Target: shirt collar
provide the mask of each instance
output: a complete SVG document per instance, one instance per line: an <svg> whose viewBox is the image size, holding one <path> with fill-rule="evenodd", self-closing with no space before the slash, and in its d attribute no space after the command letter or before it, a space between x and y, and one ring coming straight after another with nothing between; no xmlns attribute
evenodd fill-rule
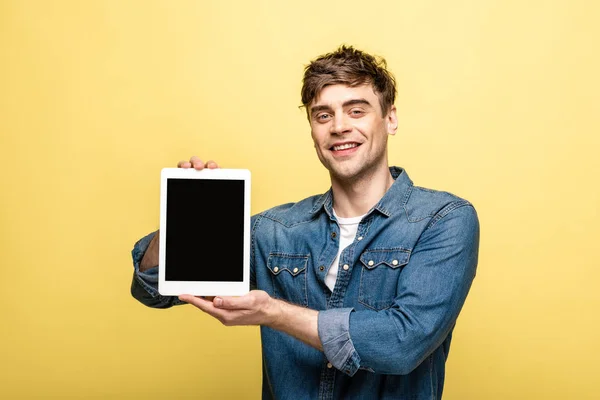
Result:
<svg viewBox="0 0 600 400"><path fill-rule="evenodd" d="M386 216L391 216L395 213L402 211L404 206L408 200L413 184L405 169L392 165L389 169L394 181L392 185L380 200L367 214L368 216L375 210ZM333 195L331 187L327 192L321 195L310 212L313 215L323 210L333 219Z"/></svg>

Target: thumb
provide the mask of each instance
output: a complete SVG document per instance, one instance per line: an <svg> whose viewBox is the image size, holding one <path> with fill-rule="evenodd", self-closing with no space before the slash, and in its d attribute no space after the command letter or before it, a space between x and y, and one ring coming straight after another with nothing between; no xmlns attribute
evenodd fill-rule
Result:
<svg viewBox="0 0 600 400"><path fill-rule="evenodd" d="M234 310L239 309L243 309L248 308L248 302L245 296L236 296L228 297L230 296L224 297L219 296L214 298L213 305L217 308Z"/></svg>

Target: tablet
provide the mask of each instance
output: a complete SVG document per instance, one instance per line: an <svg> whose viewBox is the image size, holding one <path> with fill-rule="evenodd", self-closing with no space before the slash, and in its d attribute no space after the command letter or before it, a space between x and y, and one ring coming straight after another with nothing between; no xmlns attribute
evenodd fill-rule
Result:
<svg viewBox="0 0 600 400"><path fill-rule="evenodd" d="M173 295L188 294L200 296L231 296L242 295L249 292L250 260L250 197L251 175L248 169L205 169L201 170L177 168L163 168L161 172L160 197L159 276L158 288L160 295Z"/></svg>

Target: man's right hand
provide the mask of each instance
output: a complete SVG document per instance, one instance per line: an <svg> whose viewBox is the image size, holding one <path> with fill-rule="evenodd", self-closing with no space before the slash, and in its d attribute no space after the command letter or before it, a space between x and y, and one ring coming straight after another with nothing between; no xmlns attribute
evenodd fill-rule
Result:
<svg viewBox="0 0 600 400"><path fill-rule="evenodd" d="M140 263L140 272L143 272L158 265L159 259L159 231L157 230L148 247ZM219 168L218 164L212 160L207 161L206 163L196 156L192 156L189 161L182 160L177 163L177 167L186 169L192 167L197 170L201 170L205 168L214 169Z"/></svg>
<svg viewBox="0 0 600 400"><path fill-rule="evenodd" d="M214 169L219 168L218 164L214 161L210 160L205 163L199 158L196 156L192 156L189 161L182 160L178 162L177 167L180 168L193 168L197 170L201 170L205 168Z"/></svg>

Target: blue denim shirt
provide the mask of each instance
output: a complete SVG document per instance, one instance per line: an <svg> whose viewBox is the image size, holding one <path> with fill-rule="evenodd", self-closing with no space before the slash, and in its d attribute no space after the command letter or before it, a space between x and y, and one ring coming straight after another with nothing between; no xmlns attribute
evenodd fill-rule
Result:
<svg viewBox="0 0 600 400"><path fill-rule="evenodd" d="M251 268L251 286L265 291L274 297L318 311L318 331L324 350L319 351L284 333L262 326L261 333L263 360L263 399L441 399L445 369L453 329L476 272L479 242L479 221L475 210L469 202L452 194L414 186L406 172L399 167L390 167L395 182L383 197L360 222L354 242L344 249L340 257L338 274L333 293L325 284L325 278L339 248L339 230L332 208L332 192L272 208L252 217ZM160 296L157 291L157 268L139 273L139 264L153 233L137 242L132 252L135 269L132 285L132 295L147 306L165 308L181 303L177 298Z"/></svg>

